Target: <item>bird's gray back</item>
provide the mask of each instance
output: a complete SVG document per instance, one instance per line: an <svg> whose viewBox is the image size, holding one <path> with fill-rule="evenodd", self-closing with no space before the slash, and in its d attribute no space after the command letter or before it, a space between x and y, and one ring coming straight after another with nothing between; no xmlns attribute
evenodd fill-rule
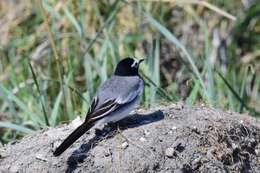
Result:
<svg viewBox="0 0 260 173"><path fill-rule="evenodd" d="M120 97L123 98L128 96L130 92L134 92L137 91L140 86L140 82L142 82L139 76L133 76L125 77L127 76L120 77L122 76L117 76L113 75L113 76L104 82L99 89L97 93L97 96L99 100L99 104L101 104L108 100L109 99L116 99ZM99 106L100 105L96 106L99 107Z"/></svg>

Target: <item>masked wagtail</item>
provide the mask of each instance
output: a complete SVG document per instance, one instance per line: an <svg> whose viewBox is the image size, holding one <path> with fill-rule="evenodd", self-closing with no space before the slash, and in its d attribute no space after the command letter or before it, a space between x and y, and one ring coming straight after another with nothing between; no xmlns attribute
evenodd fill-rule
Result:
<svg viewBox="0 0 260 173"><path fill-rule="evenodd" d="M54 152L54 156L59 156L79 138L85 133L92 128L95 128L102 124L113 123L118 121L128 116L129 114L135 107L139 102L144 86L144 83L138 72L139 66L144 59L138 60L131 58L125 58L119 62L115 70L113 75L102 84L98 90L92 102L87 114L84 122L66 138Z"/></svg>

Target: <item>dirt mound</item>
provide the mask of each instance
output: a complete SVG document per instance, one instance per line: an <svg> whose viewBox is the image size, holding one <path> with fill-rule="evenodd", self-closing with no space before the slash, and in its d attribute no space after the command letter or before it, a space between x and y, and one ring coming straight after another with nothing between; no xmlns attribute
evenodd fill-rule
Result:
<svg viewBox="0 0 260 173"><path fill-rule="evenodd" d="M130 118L120 122L118 126L104 128L102 131L91 131L82 137L69 149L59 157L54 157L52 152L60 143L77 125L75 122L68 125L64 125L60 127L47 129L28 136L19 141L13 142L1 148L0 149L0 172L99 172L203 172L260 172L260 123L256 119L246 116L234 113L227 113L222 111L201 106L197 107L191 107L173 104L175 105L158 107L158 110L141 110Z"/></svg>

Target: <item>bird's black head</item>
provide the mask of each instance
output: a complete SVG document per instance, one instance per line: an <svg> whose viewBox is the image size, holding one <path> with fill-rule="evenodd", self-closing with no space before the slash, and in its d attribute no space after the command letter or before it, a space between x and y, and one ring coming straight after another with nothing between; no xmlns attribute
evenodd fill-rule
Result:
<svg viewBox="0 0 260 173"><path fill-rule="evenodd" d="M114 74L118 76L136 76L138 75L138 71L140 63L144 60L143 59L139 60L139 61L132 58L126 58L122 60L118 63L116 68Z"/></svg>

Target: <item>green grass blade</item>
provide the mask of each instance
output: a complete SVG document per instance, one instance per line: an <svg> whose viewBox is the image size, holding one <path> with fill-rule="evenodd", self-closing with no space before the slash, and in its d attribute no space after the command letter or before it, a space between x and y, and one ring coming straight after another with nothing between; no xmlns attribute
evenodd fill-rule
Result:
<svg viewBox="0 0 260 173"><path fill-rule="evenodd" d="M7 98L13 101L17 104L20 109L29 114L31 114L31 112L25 104L17 97L10 91L7 89L1 84L0 85L0 90L3 94L3 99L6 99ZM2 95L1 93L0 96Z"/></svg>
<svg viewBox="0 0 260 173"><path fill-rule="evenodd" d="M38 115L30 111L27 105L22 102L24 101L22 101L17 97L10 91L4 87L4 86L0 84L0 92L4 93L3 94L4 99L9 99L17 104L18 107L27 114L30 115L30 116L34 122L39 123L42 125L42 122L38 116Z"/></svg>
<svg viewBox="0 0 260 173"><path fill-rule="evenodd" d="M156 86L152 85L145 91L145 103L149 102L149 104L153 104L156 100L157 87L158 88L160 88L160 63L159 59L160 51L160 47L159 36L157 36L150 44L149 42L148 57L146 58L146 62L147 68L143 68L143 72L146 74L148 74L148 76L153 82Z"/></svg>
<svg viewBox="0 0 260 173"><path fill-rule="evenodd" d="M69 20L75 28L77 31L80 37L84 36L83 35L83 31L80 25L77 21L76 19L71 13L66 6L65 8L64 6L64 11L66 16L67 16Z"/></svg>
<svg viewBox="0 0 260 173"><path fill-rule="evenodd" d="M32 66L28 60L28 62L29 66L32 73L33 79L36 86L38 92L40 96L40 100L41 104L44 117L46 125L48 126L50 125L49 122L46 110L42 99L42 95L40 91L39 85L37 80L36 75L34 71Z"/></svg>
<svg viewBox="0 0 260 173"><path fill-rule="evenodd" d="M6 128L11 129L24 133L29 134L34 132L34 131L30 129L20 125L14 124L13 123L0 121L0 128Z"/></svg>
<svg viewBox="0 0 260 173"><path fill-rule="evenodd" d="M119 6L120 2L121 1L117 0L114 4L109 16L106 20L104 24L101 26L99 30L95 36L88 44L87 49L86 47L86 52L88 52L96 41L99 36L100 36L104 29L110 25L115 18L117 13L119 9Z"/></svg>
<svg viewBox="0 0 260 173"><path fill-rule="evenodd" d="M141 76L143 77L145 81L149 81L145 83L148 84L150 84L154 86L158 91L160 96L165 99L169 101L174 101L174 100L171 96L171 95L167 93L168 92L163 89L157 86L156 83L151 80L148 76L141 72Z"/></svg>
<svg viewBox="0 0 260 173"><path fill-rule="evenodd" d="M220 77L224 82L226 85L230 90L235 97L240 103L244 107L254 115L255 115L259 116L260 114L260 112L258 112L254 109L249 107L239 95L231 85L220 72L217 72Z"/></svg>
<svg viewBox="0 0 260 173"><path fill-rule="evenodd" d="M56 121L58 116L61 100L62 102L62 91L60 91L55 101L55 103L52 111L51 114L49 122L50 122L50 125L54 126L56 125Z"/></svg>
<svg viewBox="0 0 260 173"><path fill-rule="evenodd" d="M199 94L200 84L198 80L194 80L195 82L194 87L192 87L192 89L189 95L186 100L186 103L189 105L193 105L196 101L198 97Z"/></svg>
<svg viewBox="0 0 260 173"><path fill-rule="evenodd" d="M201 85L205 91L206 91L206 88L201 75L193 60L193 59L184 46L171 32L157 21L150 15L147 13L145 13L146 16L149 22L156 28L161 32L161 34L165 36L165 38L166 38L174 44L176 45L176 47L180 49L184 54L190 64L195 75L198 79L199 80ZM208 96L207 92L204 93L206 93L206 99L208 100L209 97Z"/></svg>
<svg viewBox="0 0 260 173"><path fill-rule="evenodd" d="M100 75L99 73L102 82L104 82L107 78L107 55L106 57L108 46L108 39L105 39L104 43L102 44L100 52L97 56L98 57L98 61L101 62L100 68L101 72Z"/></svg>

